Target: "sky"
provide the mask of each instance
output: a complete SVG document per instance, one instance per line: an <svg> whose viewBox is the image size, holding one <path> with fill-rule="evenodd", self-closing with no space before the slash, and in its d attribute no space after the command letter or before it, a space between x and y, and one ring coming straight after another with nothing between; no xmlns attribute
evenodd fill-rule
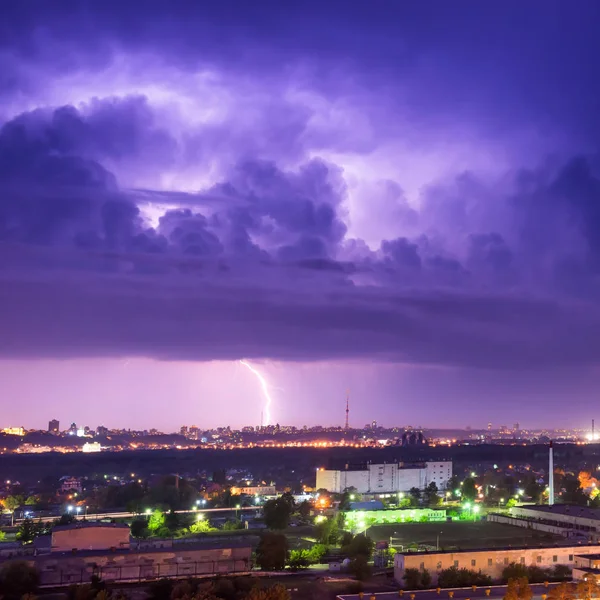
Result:
<svg viewBox="0 0 600 600"><path fill-rule="evenodd" d="M59 3L6 0L0 7L0 426L45 427L50 417L83 425L177 430L180 426L259 425L266 402L260 380L239 361L245 360L265 377L271 398L270 421L285 424L343 424L346 393L350 392L350 423L447 427L519 424L530 427L587 426L595 415L600 384L600 110L600 39L596 33L600 4L595 0L506 0L502 2L418 0L294 1L64 1Z"/></svg>

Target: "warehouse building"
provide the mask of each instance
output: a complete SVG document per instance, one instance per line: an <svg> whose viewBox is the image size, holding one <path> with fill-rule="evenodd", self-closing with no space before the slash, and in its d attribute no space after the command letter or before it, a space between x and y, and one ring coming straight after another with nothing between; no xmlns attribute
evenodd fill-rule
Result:
<svg viewBox="0 0 600 600"><path fill-rule="evenodd" d="M412 488L423 489L433 481L437 486L438 490L445 490L452 475L452 461L440 461L411 464L401 462L378 464L345 465L344 469L338 470L321 468L317 470L316 489L324 489L332 493L342 493L346 490L353 489L359 494L378 495L408 492Z"/></svg>
<svg viewBox="0 0 600 600"><path fill-rule="evenodd" d="M394 564L394 576L398 583L403 583L403 579L406 569L413 568L422 571L427 570L431 574L433 586L437 583L438 576L441 571L453 567L480 571L495 580L500 580L504 568L513 563L539 567L549 569L561 564L572 568L576 566L575 557L581 557L597 553L599 549L598 545L573 545L575 546L547 547L549 546L493 549L479 549L475 550L402 553L396 554Z"/></svg>
<svg viewBox="0 0 600 600"><path fill-rule="evenodd" d="M40 572L40 585L53 587L88 582L94 574L106 581L117 581L130 582L152 580L160 578L184 578L248 572L251 568L252 547L247 543L219 542L198 542L186 540L130 540L128 526L120 524L96 524L78 523L73 525L55 528L50 539L46 538L46 544L39 543L34 547L23 547L7 560L16 559L25 560ZM0 568L5 561L0 560Z"/></svg>

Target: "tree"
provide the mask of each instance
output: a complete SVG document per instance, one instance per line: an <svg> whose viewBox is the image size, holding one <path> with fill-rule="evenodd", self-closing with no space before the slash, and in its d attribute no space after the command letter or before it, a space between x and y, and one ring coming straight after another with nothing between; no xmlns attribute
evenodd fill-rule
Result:
<svg viewBox="0 0 600 600"><path fill-rule="evenodd" d="M23 505L24 501L23 496L18 495L14 496L11 495L4 499L3 503L5 507L9 512L13 512L22 505Z"/></svg>
<svg viewBox="0 0 600 600"><path fill-rule="evenodd" d="M421 573L419 569L415 568L406 568L403 577L405 584L406 589L411 590L421 589Z"/></svg>
<svg viewBox="0 0 600 600"><path fill-rule="evenodd" d="M148 534L148 530L147 523L146 519L140 518L136 518L131 522L130 529L131 536L135 538L145 538Z"/></svg>
<svg viewBox="0 0 600 600"><path fill-rule="evenodd" d="M373 540L365 534L355 535L348 545L342 547L342 552L351 557L363 556L367 558L367 560L371 557L374 546Z"/></svg>
<svg viewBox="0 0 600 600"><path fill-rule="evenodd" d="M572 583L563 582L556 586L551 589L548 594L548 600L575 600L576 591L575 587Z"/></svg>
<svg viewBox="0 0 600 600"><path fill-rule="evenodd" d="M363 555L358 555L350 562L349 567L349 572L355 576L358 581L363 581L369 578L371 574L371 568L368 562L368 558Z"/></svg>
<svg viewBox="0 0 600 600"><path fill-rule="evenodd" d="M24 594L33 594L37 591L40 580L39 573L36 568L31 566L26 561L12 561L4 565L0 571L0 593L4 596L5 600L19 600Z"/></svg>
<svg viewBox="0 0 600 600"><path fill-rule="evenodd" d="M465 568L451 567L441 571L438 576L438 583L439 587L447 588L460 587L465 587L473 585L491 585L492 581L490 577L479 571L470 570Z"/></svg>
<svg viewBox="0 0 600 600"><path fill-rule="evenodd" d="M593 575L587 575L585 579L579 582L576 587L576 596L578 600L591 600L600 596L600 587L596 579Z"/></svg>
<svg viewBox="0 0 600 600"><path fill-rule="evenodd" d="M539 503L542 495L544 491L544 486L538 483L534 477L531 477L529 481L525 484L524 491L527 497L532 498L535 503Z"/></svg>
<svg viewBox="0 0 600 600"><path fill-rule="evenodd" d="M21 524L17 532L16 537L19 540L24 544L31 543L39 534L39 529L34 522L30 519L25 519Z"/></svg>
<svg viewBox="0 0 600 600"><path fill-rule="evenodd" d="M303 519L308 519L312 508L310 503L306 500L304 501L298 505L297 509L299 516Z"/></svg>
<svg viewBox="0 0 600 600"><path fill-rule="evenodd" d="M428 569L424 569L421 574L421 583L422 587L426 589L430 587L431 586L432 578L431 574Z"/></svg>
<svg viewBox="0 0 600 600"><path fill-rule="evenodd" d="M446 490L451 492L453 493L460 488L460 480L458 476L459 475L453 474L448 480L446 486Z"/></svg>
<svg viewBox="0 0 600 600"><path fill-rule="evenodd" d="M474 479L469 477L464 480L461 489L461 495L463 499L470 502L474 501L477 496L477 490L476 483Z"/></svg>
<svg viewBox="0 0 600 600"><path fill-rule="evenodd" d="M269 571L274 571L283 570L288 556L288 545L286 536L279 533L264 532L261 536L256 552L256 559L257 563L262 570Z"/></svg>
<svg viewBox="0 0 600 600"><path fill-rule="evenodd" d="M290 600L290 594L284 585L277 584L266 588L253 587L246 595L246 600Z"/></svg>
<svg viewBox="0 0 600 600"><path fill-rule="evenodd" d="M563 486L564 490L562 498L563 502L571 504L586 505L588 500L587 496L581 488L579 479L571 475L566 475L563 481Z"/></svg>
<svg viewBox="0 0 600 600"><path fill-rule="evenodd" d="M209 521L205 519L201 519L203 520L195 521L189 528L189 532L193 534L199 534L208 533L217 529L212 527Z"/></svg>
<svg viewBox="0 0 600 600"><path fill-rule="evenodd" d="M421 497L421 491L418 487L414 487L409 490L409 495L411 503L411 506L417 507L420 505Z"/></svg>
<svg viewBox="0 0 600 600"><path fill-rule="evenodd" d="M288 527L290 519L293 509L288 500L283 495L278 498L269 500L264 504L263 509L264 520L266 525L269 529L273 529L282 530Z"/></svg>
<svg viewBox="0 0 600 600"><path fill-rule="evenodd" d="M427 506L436 506L440 503L440 498L438 494L438 490L437 486L435 482L431 482L424 490L424 501Z"/></svg>
<svg viewBox="0 0 600 600"><path fill-rule="evenodd" d="M165 521L166 519L164 513L158 509L155 509L151 515L148 521L148 530L153 534L155 534L161 529L165 526Z"/></svg>
<svg viewBox="0 0 600 600"><path fill-rule="evenodd" d="M526 577L521 577L516 579L510 579L508 582L507 589L503 600L531 600L533 596L533 593Z"/></svg>
<svg viewBox="0 0 600 600"><path fill-rule="evenodd" d="M566 565L557 564L554 567L552 575L552 579L559 581L570 580L572 577L572 571L570 567Z"/></svg>
<svg viewBox="0 0 600 600"><path fill-rule="evenodd" d="M31 496L27 497L24 503L27 506L35 506L37 503L37 498L34 496Z"/></svg>
<svg viewBox="0 0 600 600"><path fill-rule="evenodd" d="M308 568L311 564L311 555L309 550L303 549L299 549L297 550L291 550L288 561L288 565L292 570L296 570Z"/></svg>
<svg viewBox="0 0 600 600"><path fill-rule="evenodd" d="M521 578L529 578L529 573L527 567L523 564L513 562L504 568L502 572L502 579L505 583L511 580L517 580Z"/></svg>

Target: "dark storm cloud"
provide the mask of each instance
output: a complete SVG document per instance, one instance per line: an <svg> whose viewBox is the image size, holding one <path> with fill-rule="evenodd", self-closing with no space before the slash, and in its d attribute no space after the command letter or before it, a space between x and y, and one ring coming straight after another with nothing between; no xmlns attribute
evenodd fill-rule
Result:
<svg viewBox="0 0 600 600"><path fill-rule="evenodd" d="M136 2L70 0L50 4L28 0L6 1L0 9L0 50L4 93L34 94L42 78L83 70L98 72L127 52L146 56L145 66L166 61L190 72L203 65L228 70L246 78L259 75L272 79L287 75L293 66L310 66L306 77L332 95L344 96L349 81L383 90L403 89L397 99L415 114L429 112L429 118L468 118L498 133L509 127L518 131L524 118L551 127L558 120L584 138L595 139L600 122L594 101L600 90L593 57L598 51L595 26L600 16L600 7L595 0L580 0L575 10L560 0L537 0L523 4L514 0L493 4L467 0L450 4L437 2L399 3L392 0L347 3L340 0L281 3L274 0L252 4L231 0L210 4L184 0L171 7L161 0L144 2L142 10Z"/></svg>
<svg viewBox="0 0 600 600"><path fill-rule="evenodd" d="M590 35L597 4L583 1L579 11L564 12L561 2L495 7L464 1L464 11L438 3L411 5L379 0L369 3L322 3L317 11L287 3L161 3L69 2L57 4L4 3L0 9L0 114L10 113L0 132L0 354L6 357L138 355L193 360L261 358L296 360L372 358L397 362L503 368L597 363L600 357L597 275L600 257L600 186L589 145L600 122L591 101L599 86L586 61L595 45ZM582 147L583 156L537 163L545 147L533 159L514 141L503 177L447 167L420 187L419 202L409 204L403 179L414 173L383 174L360 198L365 218L389 215L384 234L377 236L377 219L370 226L378 242L370 246L351 232L353 180L381 163L416 157L443 128L475 160L479 143L467 144L473 122L479 133L503 135L556 120L555 137ZM83 73L93 78L122 61L140 69L163 104L141 93L107 98L86 97L83 105L46 106L45 94L55 80ZM204 68L227 81L228 91L210 104L191 83ZM336 162L335 155L364 156L384 148L376 158L355 173ZM185 114L169 108L171 85L196 101ZM140 188L140 181L176 181L169 189ZM14 116L18 102L39 108ZM433 153L432 163L447 151L443 144Z"/></svg>

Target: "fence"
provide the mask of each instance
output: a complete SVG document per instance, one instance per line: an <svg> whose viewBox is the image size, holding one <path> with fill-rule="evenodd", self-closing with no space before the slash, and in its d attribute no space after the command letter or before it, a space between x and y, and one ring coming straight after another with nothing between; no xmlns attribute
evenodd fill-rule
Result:
<svg viewBox="0 0 600 600"><path fill-rule="evenodd" d="M137 564L107 565L99 566L92 564L80 567L61 568L57 567L48 567L40 569L40 585L44 587L58 587L89 582L94 575L108 582L134 582L149 581L164 578L181 578L202 577L216 575L237 574L248 572L250 568L249 559L240 559L227 561L179 562L156 564Z"/></svg>

